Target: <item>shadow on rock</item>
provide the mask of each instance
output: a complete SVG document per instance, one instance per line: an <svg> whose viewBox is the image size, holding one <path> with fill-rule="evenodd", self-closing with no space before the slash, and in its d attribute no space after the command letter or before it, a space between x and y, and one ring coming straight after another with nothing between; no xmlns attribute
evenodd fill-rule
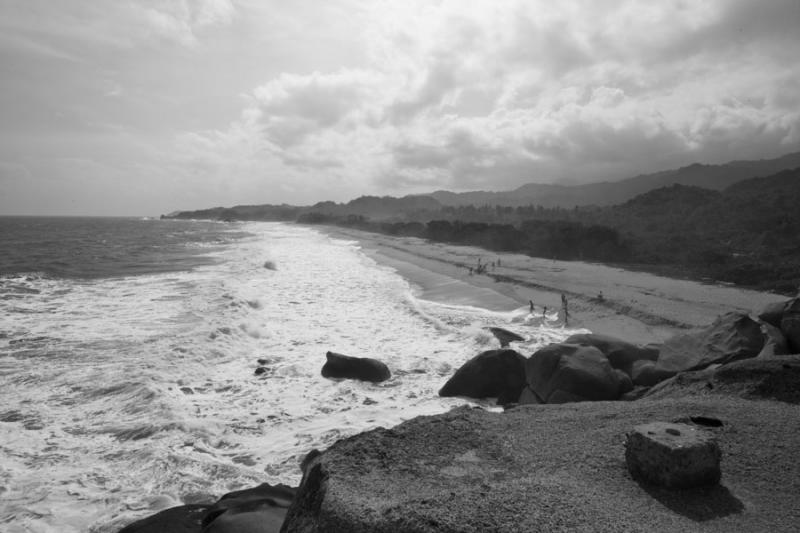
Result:
<svg viewBox="0 0 800 533"><path fill-rule="evenodd" d="M719 485L678 490L672 490L640 482L637 482L643 490L670 510L697 522L703 522L742 512L745 507L725 486Z"/></svg>

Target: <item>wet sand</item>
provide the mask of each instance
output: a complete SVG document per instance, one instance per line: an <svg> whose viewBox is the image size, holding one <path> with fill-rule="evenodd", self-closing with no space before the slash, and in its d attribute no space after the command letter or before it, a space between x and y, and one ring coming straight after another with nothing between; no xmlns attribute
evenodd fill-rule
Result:
<svg viewBox="0 0 800 533"><path fill-rule="evenodd" d="M561 294L567 297L570 327L586 328L596 333L608 334L636 343L660 342L675 333L709 324L720 314L730 311L757 312L768 303L785 300L784 296L713 284L669 278L592 263L559 261L514 254L492 252L475 247L435 243L416 238L395 237L336 227L319 227L332 237L358 241L364 252L380 264L394 268L416 288L420 297L436 301L508 311L527 307L532 300L538 313L546 306L549 314L557 310L559 319L563 320ZM489 265L484 274L474 274L479 261Z"/></svg>

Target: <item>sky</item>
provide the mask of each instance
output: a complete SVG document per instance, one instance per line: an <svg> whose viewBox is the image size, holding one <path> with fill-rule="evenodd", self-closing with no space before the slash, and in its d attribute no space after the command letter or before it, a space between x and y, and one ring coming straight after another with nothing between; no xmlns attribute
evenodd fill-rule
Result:
<svg viewBox="0 0 800 533"><path fill-rule="evenodd" d="M618 179L690 164L776 157L800 149L800 0L663 0L657 1L553 0L0 0L0 215L152 215L205 207L263 203L307 205L323 200L346 201L364 194L397 196L439 190L508 190L530 182L571 184Z"/></svg>

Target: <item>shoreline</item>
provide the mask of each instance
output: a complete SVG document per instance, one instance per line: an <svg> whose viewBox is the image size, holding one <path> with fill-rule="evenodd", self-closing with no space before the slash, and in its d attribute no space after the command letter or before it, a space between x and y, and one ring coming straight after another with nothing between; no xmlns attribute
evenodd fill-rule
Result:
<svg viewBox="0 0 800 533"><path fill-rule="evenodd" d="M477 247L431 242L412 237L397 237L334 226L312 226L331 238L357 241L365 254L381 265L391 267L417 289L419 297L439 302L475 306L497 311L523 310L532 300L538 313L546 306L549 314L557 310L563 321L561 295L568 297L569 328L584 328L593 332L614 336L637 344L658 343L678 333L709 324L719 315L729 311L753 312L771 303L785 300L785 296L682 279L671 278L599 264L551 260L510 253L488 251ZM490 266L484 274L470 274L469 267L476 267L479 259ZM603 299L597 298L602 290Z"/></svg>

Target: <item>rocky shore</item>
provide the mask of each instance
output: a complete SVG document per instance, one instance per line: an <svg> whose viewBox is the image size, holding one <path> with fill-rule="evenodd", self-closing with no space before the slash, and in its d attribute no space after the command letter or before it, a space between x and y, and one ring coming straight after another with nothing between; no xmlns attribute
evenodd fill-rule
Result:
<svg viewBox="0 0 800 533"><path fill-rule="evenodd" d="M706 531L796 531L800 525L800 465L796 457L800 441L800 299L783 300L774 296L708 292L698 296L703 302L673 320L683 293L671 293L661 315L644 311L655 303L649 302L631 315L603 318L579 299L575 317L596 333L577 335L529 354L514 352L513 332L500 330L507 348L484 352L467 361L443 386L439 394L498 399L504 412L464 407L440 415L415 418L390 429L378 429L340 440L324 451L312 451L300 466L304 476L299 488L261 486L222 497L218 502L171 509L125 527L120 533L196 532L200 533L331 532ZM704 481L678 487L652 480L673 478L641 476L642 463L631 467L632 433L652 422L661 422L678 440L659 449L659 458L645 457L656 468L669 469L670 453L683 462L681 468L692 470L680 433L698 435L712 447L718 471L693 477ZM415 278L422 291L441 291L445 266L437 259L426 259L429 275ZM602 311L620 305L618 294L630 294L631 283L608 296L610 301L596 302ZM529 295L516 285L513 293L501 288L497 293L516 302ZM543 303L563 287L554 285L536 293ZM717 309L701 328L698 309ZM469 285L485 290L498 281L474 280ZM726 311L722 305L729 296L739 304ZM394 255L395 266L411 252L403 251Z"/></svg>

